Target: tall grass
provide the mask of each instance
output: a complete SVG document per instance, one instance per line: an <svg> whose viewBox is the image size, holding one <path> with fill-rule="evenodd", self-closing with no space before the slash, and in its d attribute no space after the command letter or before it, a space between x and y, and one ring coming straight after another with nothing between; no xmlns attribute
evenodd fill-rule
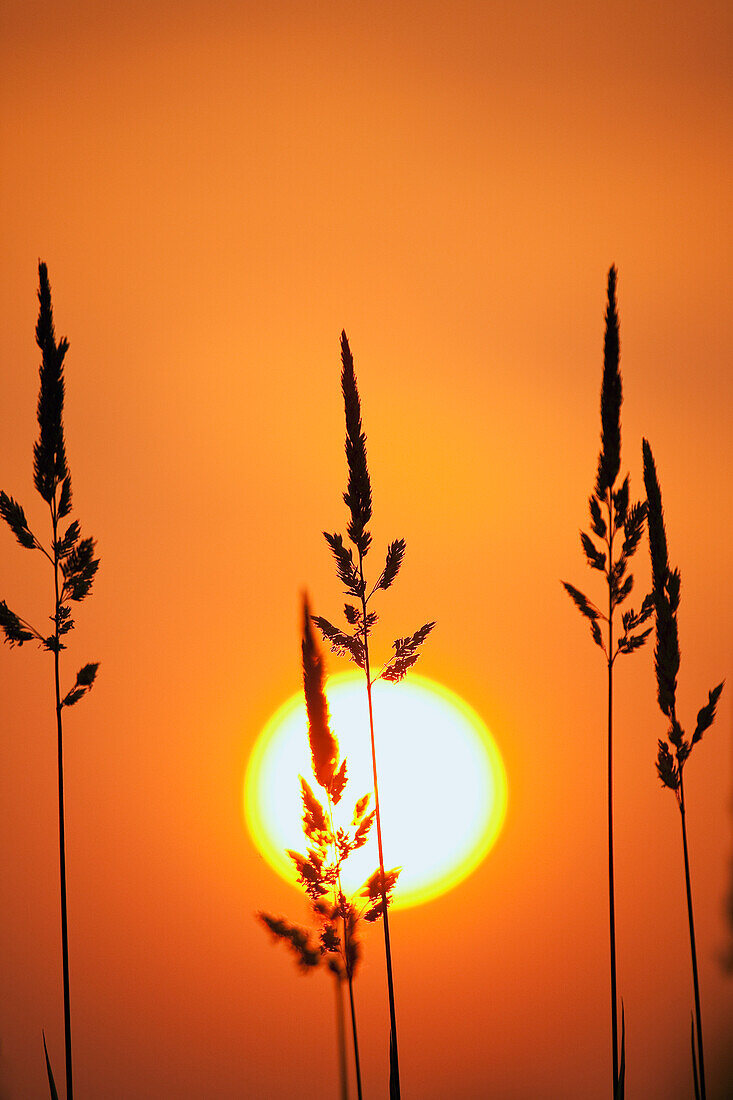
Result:
<svg viewBox="0 0 733 1100"><path fill-rule="evenodd" d="M616 635L617 613L632 591L633 577L628 567L641 539L646 512L645 502L630 504L628 474L619 485L621 446L620 412L622 401L622 382L619 368L620 346L616 295L617 273L614 265L608 271L601 400L601 447L594 490L589 499L590 527L592 534L581 532L581 543L588 565L605 576L606 602L604 611L571 584L562 583L580 612L589 622L593 641L602 650L607 668L607 820L612 1060L612 1097L617 1100L624 1096L625 1060L625 1031L622 1005L622 1032L619 1050L616 945L613 796L613 673L617 656L633 652L644 644L652 628L641 629L654 611L651 595L645 598L638 613L631 609L621 612L621 631Z"/></svg>
<svg viewBox="0 0 733 1100"><path fill-rule="evenodd" d="M62 711L79 701L92 687L99 667L97 663L86 664L80 669L72 686L63 695L61 689L60 654L66 647L65 638L74 627L71 602L80 602L89 595L99 562L95 557L95 544L92 538L81 538L79 520L70 521L61 534L60 523L71 515L71 476L67 460L63 424L65 385L63 367L69 345L65 337L56 342L47 266L39 262L39 313L36 328L36 342L41 350L40 387L37 409L39 436L34 448L34 485L49 509L51 526L51 545L44 544L31 530L21 505L4 492L0 492L0 513L23 548L40 551L52 569L54 590L53 633L47 635L0 601L0 626L10 647L34 641L53 656L57 744L60 895L64 1016L66 1100L73 1100L72 1045L67 907ZM44 1051L52 1099L57 1095L44 1035Z"/></svg>
<svg viewBox="0 0 733 1100"><path fill-rule="evenodd" d="M680 601L681 576L679 569L670 569L661 493L654 459L649 442L645 438L642 445L645 484L648 504L648 529L656 620L655 666L658 705L669 723L666 740L658 740L657 770L662 783L674 792L680 813L695 1009L692 1055L696 1095L705 1100L706 1092L701 1009L685 808L684 767L695 745L714 721L716 707L723 688L722 682L709 692L707 703L699 710L693 736L688 740L677 716L676 694L680 655L677 617Z"/></svg>
<svg viewBox="0 0 733 1100"><path fill-rule="evenodd" d="M347 595L356 602L344 604L345 631L320 616L314 616L313 620L336 653L347 656L364 674L370 733L379 864L379 871L370 881L370 889L379 900L375 913L383 917L390 1023L390 1100L400 1100L400 1083L397 1029L388 905L393 872L385 872L372 696L372 686L380 678L393 683L401 680L418 659L420 648L436 623L428 622L413 634L393 641L393 653L377 675L373 677L370 644L371 633L379 615L368 607L377 592L387 590L393 583L401 567L406 547L404 539L394 540L388 547L384 565L371 587L366 581L365 560L372 542L368 526L372 518L372 493L366 453L366 437L362 425L360 400L352 356L346 334L341 331L341 381L346 423L345 449L347 461L348 480L344 500L351 516L346 531L353 548L346 547L342 535L323 532L335 560L337 576Z"/></svg>
<svg viewBox="0 0 733 1100"><path fill-rule="evenodd" d="M375 921L381 914L381 902L375 892L374 882L379 872L371 876L360 895L367 900L359 904L345 896L342 884L342 869L346 859L366 843L375 820L375 811L369 811L370 794L366 794L357 799L349 825L336 825L334 809L341 802L348 780L346 759L339 760L338 741L331 728L325 689L324 663L313 633L308 603L304 597L302 653L303 682L308 720L308 732L314 780L323 793L318 798L305 778L300 777L303 812L303 830L307 844L306 855L289 850L299 880L311 902L317 925L318 945L314 946L307 930L265 913L257 915L276 937L288 942L301 969L307 970L316 966L325 958L338 983L337 1013L341 1004L341 983L345 980L348 987L357 1094L362 1099L362 1085L354 989L354 979L361 955L358 927L360 920ZM338 1013L342 1096L347 1093L341 1019ZM388 876L387 890L388 896L396 883L397 871Z"/></svg>

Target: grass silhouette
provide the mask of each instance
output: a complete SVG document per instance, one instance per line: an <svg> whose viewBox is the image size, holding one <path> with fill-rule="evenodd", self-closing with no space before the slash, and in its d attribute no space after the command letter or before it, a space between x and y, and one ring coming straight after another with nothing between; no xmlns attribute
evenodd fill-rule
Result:
<svg viewBox="0 0 733 1100"><path fill-rule="evenodd" d="M645 643L652 628L641 629L653 614L652 596L645 598L638 613L630 609L622 612L620 636L616 639L614 633L616 612L631 594L634 580L627 567L640 542L646 513L645 502L630 504L628 475L617 488L620 466L621 444L620 412L622 401L622 383L619 367L620 345L616 293L617 273L614 265L608 271L604 345L604 360L601 396L601 445L595 486L589 500L591 534L581 532L581 544L590 567L604 574L607 591L606 613L575 587L564 581L564 587L581 613L589 622L593 641L603 651L607 668L607 803L612 1063L612 1098L622 1100L625 1086L625 1025L622 1006L622 1031L619 1051L616 948L613 798L613 673L616 657L633 652ZM620 551L614 557L614 546L622 539Z"/></svg>
<svg viewBox="0 0 733 1100"><path fill-rule="evenodd" d="M34 641L53 655L57 738L60 893L65 1049L66 1099L73 1100L72 1047L67 912L62 711L79 701L92 688L99 665L90 662L80 669L71 688L62 696L60 684L60 653L67 647L63 640L74 627L70 602L81 602L89 595L99 562L95 557L95 544L92 538L82 538L78 520L70 521L61 535L59 524L70 516L72 499L70 470L67 461L63 425L65 387L63 367L69 345L65 337L56 342L47 267L39 261L39 312L36 330L36 341L42 353L37 413L39 436L34 448L34 485L49 508L52 534L49 548L31 531L22 506L4 492L0 491L0 513L23 548L40 551L52 567L54 586L53 632L47 636L0 601L0 626L10 647ZM56 1100L57 1092L44 1035L43 1043L51 1097Z"/></svg>
<svg viewBox="0 0 733 1100"><path fill-rule="evenodd" d="M354 979L361 955L358 927L362 918L371 922L382 916L382 902L378 869L369 879L358 896L366 900L358 903L344 894L341 874L344 861L367 842L376 814L369 810L370 794L365 794L357 800L349 826L336 826L333 809L341 802L348 780L346 759L339 760L338 740L331 729L325 689L324 663L313 632L308 602L304 596L302 650L303 682L307 713L313 775L325 798L324 806L304 777L300 777L303 812L303 829L307 845L306 854L289 850L300 883L310 900L317 926L317 945L308 930L262 912L257 915L275 937L286 941L295 955L299 967L306 971L317 966L325 959L337 982L337 1007L342 1095L348 1095L343 1037L341 985L345 979L348 987L355 1069L358 1099L363 1097L354 990ZM386 891L388 899L397 879L398 869L388 873Z"/></svg>
<svg viewBox="0 0 733 1100"><path fill-rule="evenodd" d="M679 569L670 569L661 493L654 459L649 442L645 438L642 445L644 474L648 505L648 530L656 621L655 667L658 705L669 722L666 740L658 739L657 770L662 783L674 792L680 813L695 1007L695 1019L692 1031L692 1056L696 1095L701 1100L706 1100L706 1090L700 996L686 821L684 785L684 767L695 745L714 721L716 707L723 688L722 682L710 691L707 703L699 710L693 735L688 741L677 717L676 700L677 678L680 665L680 654L677 617L680 601L681 577Z"/></svg>
<svg viewBox="0 0 733 1100"><path fill-rule="evenodd" d="M335 653L348 656L364 673L369 720L379 863L379 868L368 884L375 905L374 914L383 916L390 1023L390 1100L400 1100L400 1084L397 1030L388 906L390 889L394 886L393 872L385 873L371 686L380 678L394 683L401 680L418 659L420 648L436 623L428 622L413 634L395 640L392 647L394 651L377 676L373 677L370 649L370 634L378 619L377 613L367 607L377 592L391 587L400 569L406 548L404 539L395 540L388 546L385 563L375 583L370 588L366 580L364 562L371 544L371 535L367 527L372 517L372 498L366 451L366 437L362 427L360 400L352 357L346 334L341 331L341 381L346 423L345 451L347 460L348 480L344 499L350 514L347 533L354 550L346 546L341 534L323 533L333 555L338 578L344 587L346 595L354 599L357 605L347 602L343 608L347 629L343 630L321 616L313 616L314 620Z"/></svg>
<svg viewBox="0 0 733 1100"><path fill-rule="evenodd" d="M387 663L374 675L372 636L378 621L374 598L394 585L407 551L403 538L390 542L380 571L367 583L366 560L371 547L372 495L357 379L346 333L341 333L341 381L346 423L347 488L343 498L349 513L347 536L324 532L345 595L344 628L311 611L306 597L302 605L302 670L313 778L299 777L305 850L288 852L314 918L309 928L263 911L256 917L269 934L286 945L303 974L321 968L329 974L335 992L338 1062L342 1100L350 1097L346 1031L351 1033L358 1100L363 1096L355 985L362 956L363 924L383 919L389 1010L390 1099L400 1098L400 1074L389 911L399 869L385 870L372 692L375 681L399 682L414 665L435 624L429 621L412 634L395 639ZM710 690L689 737L677 715L677 681L680 665L678 618L681 586L680 571L670 567L661 494L654 457L647 439L642 446L646 501L631 502L628 476L621 477L621 416L622 394L616 269L612 265L607 276L601 414L601 445L595 483L589 501L590 527L579 536L588 566L603 575L602 598L597 604L568 582L561 583L588 624L594 644L603 652L607 674L607 805L612 1071L612 1100L623 1100L625 1089L625 1013L617 982L614 843L613 733L614 673L617 658L642 648L656 624L655 667L658 705L667 722L666 738L658 741L656 768L662 784L674 792L680 814L694 999L691 1026L691 1061L696 1098L706 1100L705 1060L683 773L692 749L713 724L724 683ZM47 634L0 600L0 628L10 647L34 643L53 656L58 778L58 821L66 1100L73 1100L72 1039L67 900L64 767L64 712L92 690L99 667L95 662L85 664L62 690L62 656L74 626L71 609L90 594L99 564L94 539L82 536L79 520L72 518L72 493L63 422L65 393L64 366L69 341L56 338L47 267L40 262L36 340L41 353L38 432L33 461L34 487L49 509L50 537L45 543L32 529L21 504L0 490L0 514L22 549L39 552L53 578L52 632ZM340 824L349 777L329 715L324 661L313 627L317 627L334 652L351 660L363 674L369 720L373 789L356 800L346 825ZM352 853L364 846L375 825L380 863L357 894L345 895L341 871ZM629 565L641 542L646 522L652 569L652 591L636 611L628 606L634 583ZM51 1100L59 1098L44 1031L41 1036ZM726 902L733 929L733 886Z"/></svg>

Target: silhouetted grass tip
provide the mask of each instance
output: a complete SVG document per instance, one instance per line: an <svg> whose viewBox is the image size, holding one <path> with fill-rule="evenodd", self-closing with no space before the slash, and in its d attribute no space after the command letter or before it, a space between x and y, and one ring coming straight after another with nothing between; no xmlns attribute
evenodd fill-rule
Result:
<svg viewBox="0 0 733 1100"><path fill-rule="evenodd" d="M653 628L641 629L653 614L654 602L651 594L645 596L638 612L631 608L623 612L621 619L623 629L613 649L613 613L631 596L634 580L628 566L640 543L646 516L646 502L630 503L629 476L616 488L620 467L621 445L620 412L622 401L622 385L619 367L620 343L616 294L617 270L612 265L608 274L605 322L603 375L601 393L601 444L595 488L589 499L590 532L580 531L581 546L589 567L604 574L608 590L608 614L573 585L563 581L564 587L581 614L588 620L593 640L611 664L619 654L628 654L643 646ZM607 639L602 636L601 623L607 625ZM620 540L620 550L614 558L614 547Z"/></svg>
<svg viewBox="0 0 733 1100"><path fill-rule="evenodd" d="M713 723L717 704L723 689L723 681L708 692L708 702L699 710L695 727L691 737L688 741L678 719L676 705L677 678L680 666L680 651L677 616L680 604L681 578L679 569L670 569L661 493L656 467L649 442L644 438L642 446L645 482L648 504L648 529L656 624L655 669L657 684L657 697L660 710L669 719L668 739L674 750L674 755L667 744L660 739L658 743L657 770L663 784L676 792L678 799L682 769L694 746Z"/></svg>
<svg viewBox="0 0 733 1100"><path fill-rule="evenodd" d="M365 527L372 517L372 506L371 487L366 454L366 436L362 427L360 401L353 361L346 334L343 330L341 336L341 350L342 364L341 383L345 409L346 425L346 435L345 448L349 473L347 490L344 494L344 500L350 510L351 518L348 528L349 536L364 557L367 552L372 538Z"/></svg>

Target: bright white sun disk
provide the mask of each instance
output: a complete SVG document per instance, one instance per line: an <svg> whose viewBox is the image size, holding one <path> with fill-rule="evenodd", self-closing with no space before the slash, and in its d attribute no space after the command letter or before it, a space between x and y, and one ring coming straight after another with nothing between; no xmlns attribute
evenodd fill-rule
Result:
<svg viewBox="0 0 733 1100"><path fill-rule="evenodd" d="M397 685L377 681L372 690L385 867L403 867L393 898L396 907L415 905L447 891L472 872L485 857L498 836L506 811L506 778L500 754L486 726L472 709L450 690L425 678L413 674ZM260 852L276 871L289 881L297 881L286 849L305 851L299 774L306 779L323 802L326 797L313 778L307 734L307 720L302 693L291 698L272 717L255 744L245 777L244 806L248 828ZM364 675L351 672L330 677L326 687L332 728L347 763L348 784L336 812L336 822L349 823L357 798L374 789ZM347 893L357 890L378 866L376 827L367 845L344 863L343 884Z"/></svg>

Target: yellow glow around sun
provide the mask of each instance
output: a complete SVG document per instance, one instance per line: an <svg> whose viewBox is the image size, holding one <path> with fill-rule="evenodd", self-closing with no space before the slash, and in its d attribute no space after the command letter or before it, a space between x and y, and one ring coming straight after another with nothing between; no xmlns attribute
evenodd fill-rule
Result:
<svg viewBox="0 0 733 1100"><path fill-rule="evenodd" d="M477 714L453 692L431 680L413 674L397 685L379 682L373 688L375 727L385 868L403 867L394 895L395 908L420 904L448 890L470 874L485 857L498 836L505 815L507 794L505 773L500 754L488 730ZM258 738L250 759L244 783L244 813L253 841L268 863L287 881L297 882L286 848L305 852L299 775L303 775L323 801L325 797L312 776L303 693L293 696L276 712ZM348 784L336 812L336 822L349 823L356 799L373 788L369 730L363 674L350 672L330 677L326 687L333 731L338 738L341 756L347 758ZM346 893L355 892L378 866L376 827L365 847L350 856L344 866L343 883Z"/></svg>

